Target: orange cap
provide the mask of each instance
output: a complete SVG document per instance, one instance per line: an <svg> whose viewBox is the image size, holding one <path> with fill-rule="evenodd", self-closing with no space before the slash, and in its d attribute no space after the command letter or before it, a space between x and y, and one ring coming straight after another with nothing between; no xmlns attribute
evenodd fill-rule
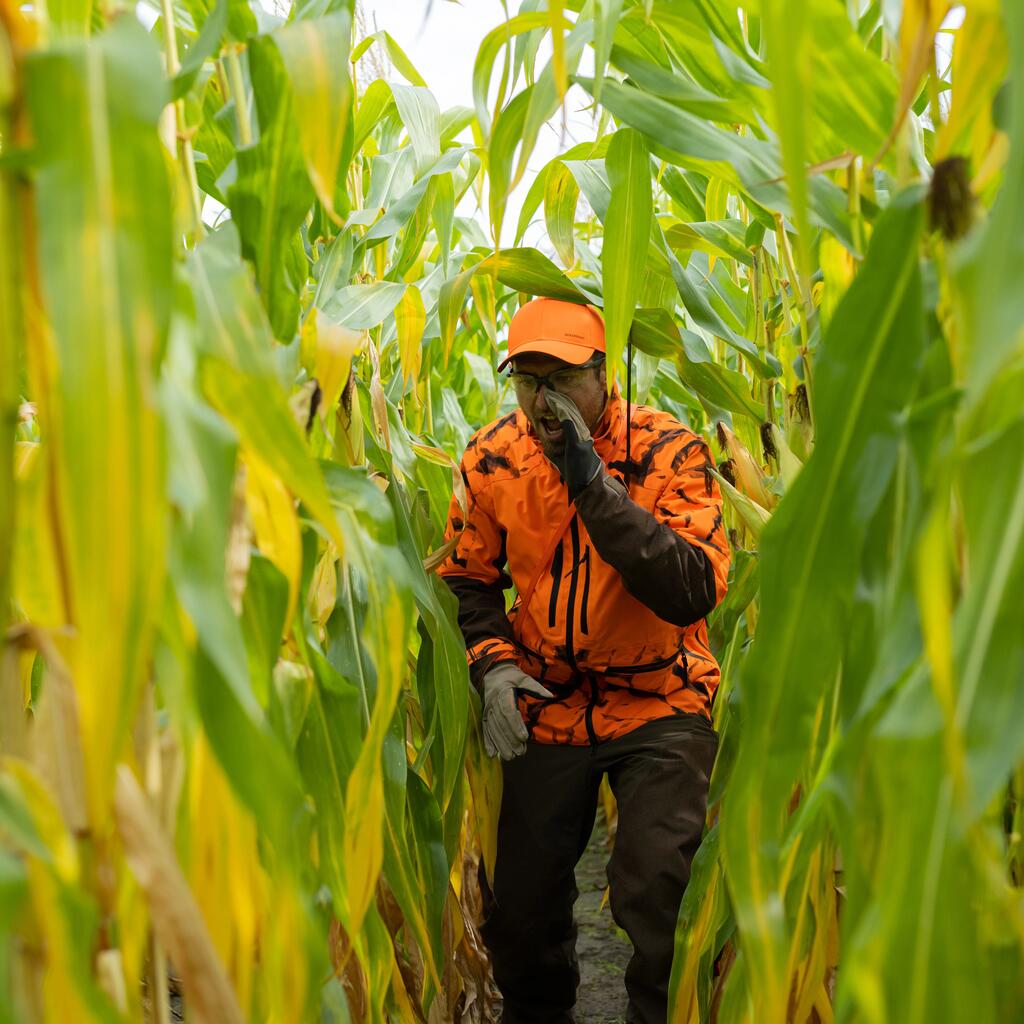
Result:
<svg viewBox="0 0 1024 1024"><path fill-rule="evenodd" d="M605 328L602 316L593 306L543 297L534 299L522 306L511 319L508 341L508 355L498 364L498 371L502 370L512 358L529 353L539 353L552 356L571 364L582 364L592 357L595 351L605 353Z"/></svg>

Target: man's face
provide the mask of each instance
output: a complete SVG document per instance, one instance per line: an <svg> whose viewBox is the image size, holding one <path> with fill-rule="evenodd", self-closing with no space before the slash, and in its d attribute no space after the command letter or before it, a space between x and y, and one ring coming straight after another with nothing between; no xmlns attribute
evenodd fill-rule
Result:
<svg viewBox="0 0 1024 1024"><path fill-rule="evenodd" d="M554 455L564 450L564 437L560 422L546 400L549 387L545 384L536 390L531 386L516 386L516 393L519 404L533 427L545 452ZM606 375L604 364L573 373L572 382L566 385L559 383L557 390L575 403L589 429L594 430L604 410L606 402ZM513 365L514 372L546 377L560 370L573 369L573 365L551 356L533 353L516 358Z"/></svg>

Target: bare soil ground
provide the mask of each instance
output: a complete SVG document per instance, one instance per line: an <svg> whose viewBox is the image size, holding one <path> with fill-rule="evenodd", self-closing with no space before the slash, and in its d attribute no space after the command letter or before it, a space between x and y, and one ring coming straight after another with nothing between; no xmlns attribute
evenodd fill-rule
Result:
<svg viewBox="0 0 1024 1024"><path fill-rule="evenodd" d="M576 916L579 928L577 950L580 962L581 978L575 1015L577 1024L623 1024L627 1003L624 987L624 970L631 954L631 947L625 935L615 926L608 905L601 906L606 885L605 867L610 851L603 815L600 815L589 845L576 871L579 896L576 906Z"/></svg>

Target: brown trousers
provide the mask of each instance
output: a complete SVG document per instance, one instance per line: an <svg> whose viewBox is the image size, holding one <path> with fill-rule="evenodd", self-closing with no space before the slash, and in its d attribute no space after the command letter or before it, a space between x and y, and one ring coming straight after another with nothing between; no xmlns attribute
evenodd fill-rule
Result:
<svg viewBox="0 0 1024 1024"><path fill-rule="evenodd" d="M504 1004L503 1024L571 1024L579 979L573 906L578 894L573 870L587 845L594 824L601 778L607 773L618 807L618 828L607 870L613 918L631 939L634 951L625 974L629 1024L665 1024L677 915L704 826L709 779L717 748L717 735L703 717L689 714L649 722L625 736L593 746L548 745L530 742L524 755L503 765L504 787L498 827L498 847L493 890L483 881L485 918L482 930Z"/></svg>

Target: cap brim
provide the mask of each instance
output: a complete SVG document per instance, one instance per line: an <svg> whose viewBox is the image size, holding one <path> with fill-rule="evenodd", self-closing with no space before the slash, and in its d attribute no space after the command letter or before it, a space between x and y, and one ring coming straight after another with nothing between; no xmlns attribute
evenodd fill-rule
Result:
<svg viewBox="0 0 1024 1024"><path fill-rule="evenodd" d="M501 372L512 359L529 354L541 354L551 356L572 365L579 365L588 361L598 350L592 346L575 344L561 340L534 339L516 348L515 352L509 355L498 364L497 370Z"/></svg>

